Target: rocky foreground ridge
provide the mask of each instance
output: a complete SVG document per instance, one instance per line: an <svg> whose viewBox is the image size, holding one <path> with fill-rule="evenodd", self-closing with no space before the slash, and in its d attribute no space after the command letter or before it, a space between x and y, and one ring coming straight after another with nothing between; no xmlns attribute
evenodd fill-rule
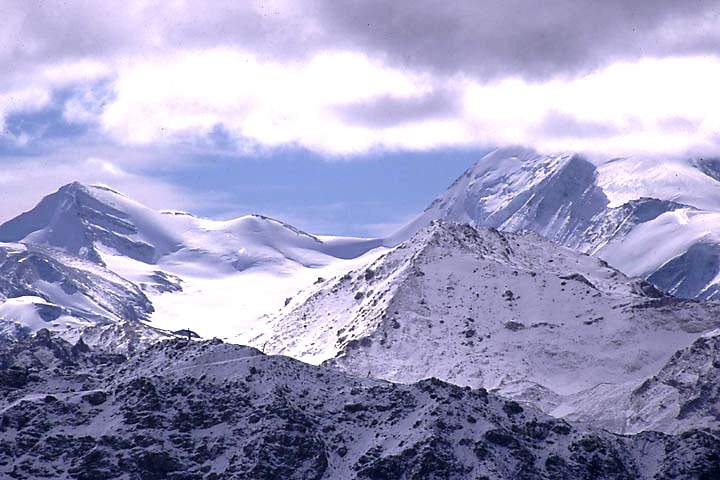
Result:
<svg viewBox="0 0 720 480"><path fill-rule="evenodd" d="M214 341L167 340L131 356L95 352L82 342L73 345L42 329L34 337L0 346L0 476L15 479L152 479L400 479L711 479L720 476L720 440L717 432L693 430L677 436L650 432L628 437L580 427L480 389L463 388L432 379L406 385L352 377L336 370L308 365L286 357L264 355L255 349Z"/></svg>

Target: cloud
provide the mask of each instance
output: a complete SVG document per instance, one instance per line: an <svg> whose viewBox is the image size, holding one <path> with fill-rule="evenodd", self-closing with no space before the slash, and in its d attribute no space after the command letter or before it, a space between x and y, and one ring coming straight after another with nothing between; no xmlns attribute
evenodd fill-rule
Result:
<svg viewBox="0 0 720 480"><path fill-rule="evenodd" d="M544 117L537 130L538 134L553 138L588 138L607 137L620 134L620 130L618 126L592 121L585 121L579 120L570 115L555 111L550 111Z"/></svg>
<svg viewBox="0 0 720 480"><path fill-rule="evenodd" d="M150 60L119 70L113 97L105 105L99 118L100 126L117 141L132 145L151 145L194 136L236 138L241 144L271 147L294 145L331 155L349 155L374 149L423 150L445 147L509 144L528 144L541 149L570 150L617 155L647 153L675 155L714 147L720 126L720 101L714 92L720 78L720 60L708 57L664 58L614 64L581 77L559 78L542 82L528 82L514 77L487 83L459 76L440 78L387 66L360 55L337 53L319 55L306 62L291 63L261 62L251 55L228 49L199 52L185 52L164 60Z"/></svg>
<svg viewBox="0 0 720 480"><path fill-rule="evenodd" d="M377 143L372 126L354 126L338 120L335 109L350 102L371 101L377 97L422 95L427 89L424 77L388 68L361 55L342 52L320 54L302 63L283 63L262 61L252 54L235 50L217 49L213 50L179 52L173 56L149 59L120 68L114 86L115 95L100 115L101 126L115 138L130 144L143 144L159 142L176 142L178 136L208 135L222 125L223 129L249 141L270 147L297 144L311 149L336 153L363 152Z"/></svg>
<svg viewBox="0 0 720 480"><path fill-rule="evenodd" d="M376 97L368 101L358 101L337 107L336 112L342 120L351 125L358 125L372 127L387 127L401 124L421 121L429 119L448 118L458 114L461 107L458 100L458 92L438 89L420 96L402 97L387 95Z"/></svg>
<svg viewBox="0 0 720 480"><path fill-rule="evenodd" d="M243 2L216 0L200 7L188 0L161 2L127 0L121 9L111 2L53 0L40 3L8 0L0 8L5 26L1 34L5 62L47 63L47 59L92 58L116 56L151 55L174 49L236 48L251 51L270 61L300 61L332 48L360 52L408 69L471 74L481 80L519 74L527 80L567 73L580 73L618 61L650 56L665 56L718 53L719 2L715 0L604 0L551 0L540 3L530 0L493 0L470 2L463 0L417 0L412 2L308 0L302 2L286 0L259 0Z"/></svg>
<svg viewBox="0 0 720 480"><path fill-rule="evenodd" d="M711 93L713 84L720 80L720 60L710 57L688 57L682 58L647 59L634 62L617 63L581 77L532 83L510 79L488 84L473 83L467 90L465 101L470 123L474 123L478 141L531 144L547 151L572 150L611 155L644 154L675 155L712 148L720 131L719 98ZM697 125L692 131L676 128L680 121L685 125ZM566 128L558 128L563 121Z"/></svg>
<svg viewBox="0 0 720 480"><path fill-rule="evenodd" d="M296 146L331 156L346 156L374 150L416 150L521 143L544 149L580 150L621 155L643 152L674 154L717 147L718 115L716 90L720 49L720 1L635 0L629 1L553 0L541 4L527 0L390 2L375 0L339 2L327 0L215 1L202 5L186 0L159 2L129 0L119 9L109 2L31 2L8 0L0 6L5 26L0 33L0 68L9 73L0 80L0 122L17 113L60 107L65 122L93 130L105 142L118 148L141 149L154 145L250 151ZM32 131L14 131L4 134L19 147L34 144ZM57 91L70 91L70 96L58 97Z"/></svg>
<svg viewBox="0 0 720 480"><path fill-rule="evenodd" d="M7 119L15 114L26 114L54 108L53 102L58 92L70 88L86 88L104 78L108 78L111 73L110 66L98 61L79 60L74 62L62 62L34 65L24 70L13 66L5 71L9 72L0 79L0 143L3 138L13 138L21 144L26 142L29 132L14 132L7 126Z"/></svg>
<svg viewBox="0 0 720 480"><path fill-rule="evenodd" d="M720 51L718 1L646 0L609 0L600 2L592 0L553 0L542 2L527 0L494 0L478 2L459 0L420 0L410 3L366 0L346 2L326 2L320 12L323 24L330 26L333 36L352 48L383 53L394 64L416 69L423 68L442 73L464 73L481 80L494 79L507 76L518 76L528 80L546 79L554 76L582 74L616 61L631 60L647 56L672 56L680 54L716 54Z"/></svg>

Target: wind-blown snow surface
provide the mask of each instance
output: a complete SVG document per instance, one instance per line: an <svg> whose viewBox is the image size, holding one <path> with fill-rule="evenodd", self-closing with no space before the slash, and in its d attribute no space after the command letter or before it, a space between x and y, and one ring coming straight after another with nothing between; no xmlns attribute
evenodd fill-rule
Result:
<svg viewBox="0 0 720 480"><path fill-rule="evenodd" d="M232 478L243 479L499 479L711 479L720 474L720 441L710 432L690 431L678 437L649 432L629 437L578 427L478 389L461 388L432 379L406 385L350 377L336 371L312 366L284 357L263 355L255 349L217 342L163 342L129 358L96 353L81 343L71 345L42 330L33 338L0 348L0 476L21 479Z"/></svg>
<svg viewBox="0 0 720 480"><path fill-rule="evenodd" d="M148 208L109 188L73 183L46 197L33 209L0 226L0 241L15 242L16 248L43 251L50 257L71 261L73 267L94 275L109 276L110 272L137 291L147 305L142 315L125 315L120 318L152 320L152 326L169 330L190 329L204 336L225 336L253 327L253 321L262 314L282 306L285 299L322 276L330 276L372 259L382 240L314 236L271 218L258 215L250 215L227 221L213 221L174 211L160 212ZM9 315L3 317L19 328L54 327L35 320L29 321L25 311L11 303L0 308ZM34 282L37 297L48 297L47 291ZM132 296L126 296L125 303L133 304Z"/></svg>
<svg viewBox="0 0 720 480"><path fill-rule="evenodd" d="M507 231L532 230L552 240L581 251L596 254L629 275L644 276L666 291L687 298L713 298L718 295L720 278L720 162L708 159L690 161L660 162L642 159L618 159L596 166L578 154L543 156L530 149L512 148L494 151L481 159L440 196L416 219L389 239L390 243L398 243L435 219L495 228Z"/></svg>
<svg viewBox="0 0 720 480"><path fill-rule="evenodd" d="M671 159L662 160L643 158L620 158L601 163L598 167L598 185L609 198L611 207L616 207L638 198L649 197L670 201L691 206L701 210L720 211L720 162L712 159L681 160Z"/></svg>
<svg viewBox="0 0 720 480"><path fill-rule="evenodd" d="M368 266L316 285L297 297L278 314L268 318L268 331L254 337L250 331L237 336L238 342L264 346L265 351L287 355L313 363L323 362L358 375L407 382L433 376L456 384L487 388L534 404L555 415L581 418L620 432L641 430L650 419L629 422L628 412L607 405L610 390L613 398L627 398L637 385L660 370L677 350L687 347L704 332L720 327L720 304L668 298L643 280L628 278L602 261L561 247L533 233L512 234L435 221L410 239Z"/></svg>

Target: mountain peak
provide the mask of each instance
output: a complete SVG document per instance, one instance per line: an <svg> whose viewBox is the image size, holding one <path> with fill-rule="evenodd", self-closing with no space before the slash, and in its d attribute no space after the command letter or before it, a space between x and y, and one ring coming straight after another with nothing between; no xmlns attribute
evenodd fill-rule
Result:
<svg viewBox="0 0 720 480"><path fill-rule="evenodd" d="M163 228L160 214L149 208L104 185L88 185L76 181L62 186L55 192L45 197L32 209L0 225L0 241L29 243L57 248L66 252L97 263L103 263L96 247L99 242L131 258L152 264L161 252L172 250L177 243Z"/></svg>
<svg viewBox="0 0 720 480"><path fill-rule="evenodd" d="M497 149L482 158L455 181L446 192L437 197L419 217L390 238L391 242L397 243L408 238L431 221L438 219L511 231L531 230L553 240L564 243L575 231L585 229L593 217L607 207L608 200L597 185L597 168L581 155L574 153L555 155L542 155L530 149L518 147Z"/></svg>
<svg viewBox="0 0 720 480"><path fill-rule="evenodd" d="M78 181L74 181L60 187L57 193L61 192L73 194L81 193L91 195L102 192L109 193L113 195L125 198L129 198L127 195L104 184L88 184Z"/></svg>
<svg viewBox="0 0 720 480"><path fill-rule="evenodd" d="M59 187L58 191L72 192L81 191L88 189L86 185L78 181L74 181Z"/></svg>
<svg viewBox="0 0 720 480"><path fill-rule="evenodd" d="M535 150L526 146L516 145L514 146L500 147L485 155L478 163L488 160L510 158L516 158L524 160L531 160L541 155Z"/></svg>
<svg viewBox="0 0 720 480"><path fill-rule="evenodd" d="M353 374L404 383L434 376L456 384L495 389L553 412L559 405L572 405L572 413L592 411L593 390L598 384L611 383L619 390L627 382L637 382L653 374L676 349L682 347L700 331L715 328L717 306L667 297L628 277L597 258L572 251L529 231L513 233L437 220L433 220L411 238L373 262L310 287L265 321L263 332L252 341L266 352L286 355L343 369ZM598 421L598 426L617 428L626 418L619 408ZM690 318L702 319L700 325L687 328Z"/></svg>
<svg viewBox="0 0 720 480"><path fill-rule="evenodd" d="M471 245L476 245L482 242L483 239L491 238L503 241L507 241L503 233L494 228L477 228L465 223L459 223L443 220L432 220L429 225L418 232L406 243L427 243L440 241L444 245L454 244Z"/></svg>
<svg viewBox="0 0 720 480"><path fill-rule="evenodd" d="M422 214L386 240L386 244L397 245L436 219L498 229L505 232L530 231L570 248L597 255L629 275L650 279L658 287L676 295L689 298L717 298L720 284L720 263L717 258L719 237L715 234L720 217L720 159L712 158L664 160L636 157L614 158L596 165L577 152L547 155L522 147L496 149L481 158L430 204Z"/></svg>

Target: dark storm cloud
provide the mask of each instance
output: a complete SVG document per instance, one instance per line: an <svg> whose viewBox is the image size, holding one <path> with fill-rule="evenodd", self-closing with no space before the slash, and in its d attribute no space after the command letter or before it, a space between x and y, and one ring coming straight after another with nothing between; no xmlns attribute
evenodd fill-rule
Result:
<svg viewBox="0 0 720 480"><path fill-rule="evenodd" d="M382 52L395 62L447 73L464 72L483 78L511 75L519 75L530 79L567 73L571 74L601 66L614 60L650 55L660 56L695 53L720 53L718 33L720 8L717 0L549 0L540 2L532 0L468 1L448 0L422 0L391 2L380 0L365 0L348 2L330 2L322 12L324 21L339 38L346 37L348 43L361 45L366 49Z"/></svg>
<svg viewBox="0 0 720 480"><path fill-rule="evenodd" d="M326 49L349 49L384 58L391 64L449 74L461 73L482 79L519 75L529 80L587 71L616 60L650 56L720 53L720 0L546 0L495 0L489 1L453 0L357 1L313 0L279 5L244 2L165 2L158 4L85 1L53 2L30 2L22 0L7 0L0 5L2 24L0 58L5 70L30 62L82 57L100 57L119 53L129 55L149 53L156 49L228 46L251 50L262 59L298 59Z"/></svg>
<svg viewBox="0 0 720 480"><path fill-rule="evenodd" d="M9 74L18 73L38 65L81 59L104 60L111 57L130 58L178 49L199 49L213 47L234 47L252 51L260 58L293 58L312 53L321 48L319 34L309 35L303 33L308 19L280 14L276 10L253 7L250 2L216 1L200 4L189 2L147 2L132 0L123 3L107 1L85 0L35 2L23 0L5 0L0 2L0 70Z"/></svg>
<svg viewBox="0 0 720 480"><path fill-rule="evenodd" d="M456 93L446 90L437 90L425 96L414 98L400 98L389 96L384 96L368 101L354 103L337 108L337 112L343 120L349 123L373 127L389 127L415 121L450 117L457 113L462 107Z"/></svg>

